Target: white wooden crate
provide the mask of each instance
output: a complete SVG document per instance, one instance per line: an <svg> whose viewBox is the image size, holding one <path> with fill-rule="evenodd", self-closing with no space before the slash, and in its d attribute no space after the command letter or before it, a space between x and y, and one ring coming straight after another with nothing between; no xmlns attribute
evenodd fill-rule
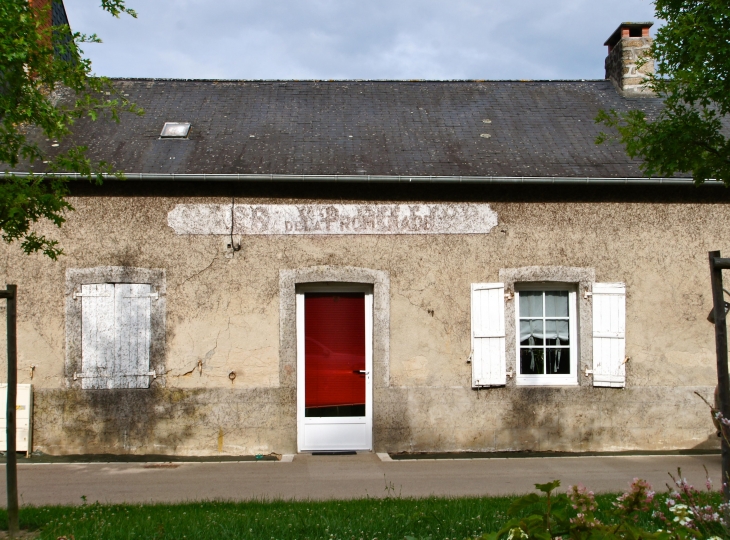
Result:
<svg viewBox="0 0 730 540"><path fill-rule="evenodd" d="M32 451L32 429L33 407L33 393L31 384L17 384L16 412L16 451L24 451L28 456ZM6 422L7 383L0 383L0 451L7 451Z"/></svg>

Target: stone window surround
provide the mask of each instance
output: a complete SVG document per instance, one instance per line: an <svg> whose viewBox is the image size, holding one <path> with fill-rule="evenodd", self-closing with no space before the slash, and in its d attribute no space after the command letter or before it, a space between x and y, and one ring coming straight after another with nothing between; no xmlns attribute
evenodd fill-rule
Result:
<svg viewBox="0 0 730 540"><path fill-rule="evenodd" d="M296 332L296 285L316 283L321 284L331 283L344 284L348 283L360 285L369 284L373 286L373 384L375 388L389 386L390 303L390 277L387 271L345 266L317 266L297 269L282 269L279 274L280 320L280 357L279 376L280 386L286 388L296 388L297 345Z"/></svg>
<svg viewBox="0 0 730 540"><path fill-rule="evenodd" d="M505 302L505 336L506 370L515 374L507 380L507 386L517 387L515 381L517 372L516 359L517 352L516 321L516 308L514 298L515 283L548 282L573 284L577 286L576 302L577 306L578 346L579 357L577 378L579 386L589 386L593 383L590 375L586 375L586 370L592 370L592 301L585 296L585 292L590 292L595 281L595 268L553 266L532 266L528 267L499 269L499 281L505 284L505 294L511 294L512 298Z"/></svg>
<svg viewBox="0 0 730 540"><path fill-rule="evenodd" d="M165 385L166 313L166 274L164 269L152 269L117 266L105 266L89 268L70 268L66 270L65 290L66 342L65 380L67 387L81 389L81 380L73 380L74 373L82 372L82 331L81 327L82 303L81 298L74 298L74 294L81 292L81 285L104 283L127 283L150 284L154 293L158 293L158 298L151 301L150 318L150 369L158 373L157 377L151 381L150 388Z"/></svg>

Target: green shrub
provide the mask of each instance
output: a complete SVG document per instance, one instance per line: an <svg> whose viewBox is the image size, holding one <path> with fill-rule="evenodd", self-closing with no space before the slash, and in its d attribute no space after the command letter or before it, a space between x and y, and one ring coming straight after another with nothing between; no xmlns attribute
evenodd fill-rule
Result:
<svg viewBox="0 0 730 540"><path fill-rule="evenodd" d="M507 512L510 518L498 532L483 534L482 539L487 540L549 540L553 539L592 540L716 540L730 537L730 532L725 517L728 507L725 503L719 504L708 476L705 491L698 490L686 481L678 469L678 477L671 475L674 486L665 497L656 497L649 483L637 478L631 483L630 489L615 500L611 514L612 520L601 521L596 516L597 505L593 493L582 486L570 486L566 495L555 491L561 485L559 480L544 484L535 484L536 489L545 495L530 494L514 501ZM652 531L639 519L649 514L660 526Z"/></svg>

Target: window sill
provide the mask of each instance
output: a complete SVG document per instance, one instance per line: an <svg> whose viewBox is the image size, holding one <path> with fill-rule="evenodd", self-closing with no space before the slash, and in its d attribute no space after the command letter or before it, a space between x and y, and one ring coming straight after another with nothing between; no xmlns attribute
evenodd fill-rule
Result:
<svg viewBox="0 0 730 540"><path fill-rule="evenodd" d="M549 377L551 378L536 376L531 377L527 376L518 376L515 382L517 387L518 386L579 386L578 381L573 378L562 378Z"/></svg>

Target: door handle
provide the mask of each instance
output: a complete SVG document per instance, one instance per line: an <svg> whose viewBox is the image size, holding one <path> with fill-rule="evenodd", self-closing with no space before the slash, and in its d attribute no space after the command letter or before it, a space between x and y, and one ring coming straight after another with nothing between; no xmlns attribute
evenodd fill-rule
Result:
<svg viewBox="0 0 730 540"><path fill-rule="evenodd" d="M364 374L369 374L369 371L363 370L354 370L353 373Z"/></svg>

